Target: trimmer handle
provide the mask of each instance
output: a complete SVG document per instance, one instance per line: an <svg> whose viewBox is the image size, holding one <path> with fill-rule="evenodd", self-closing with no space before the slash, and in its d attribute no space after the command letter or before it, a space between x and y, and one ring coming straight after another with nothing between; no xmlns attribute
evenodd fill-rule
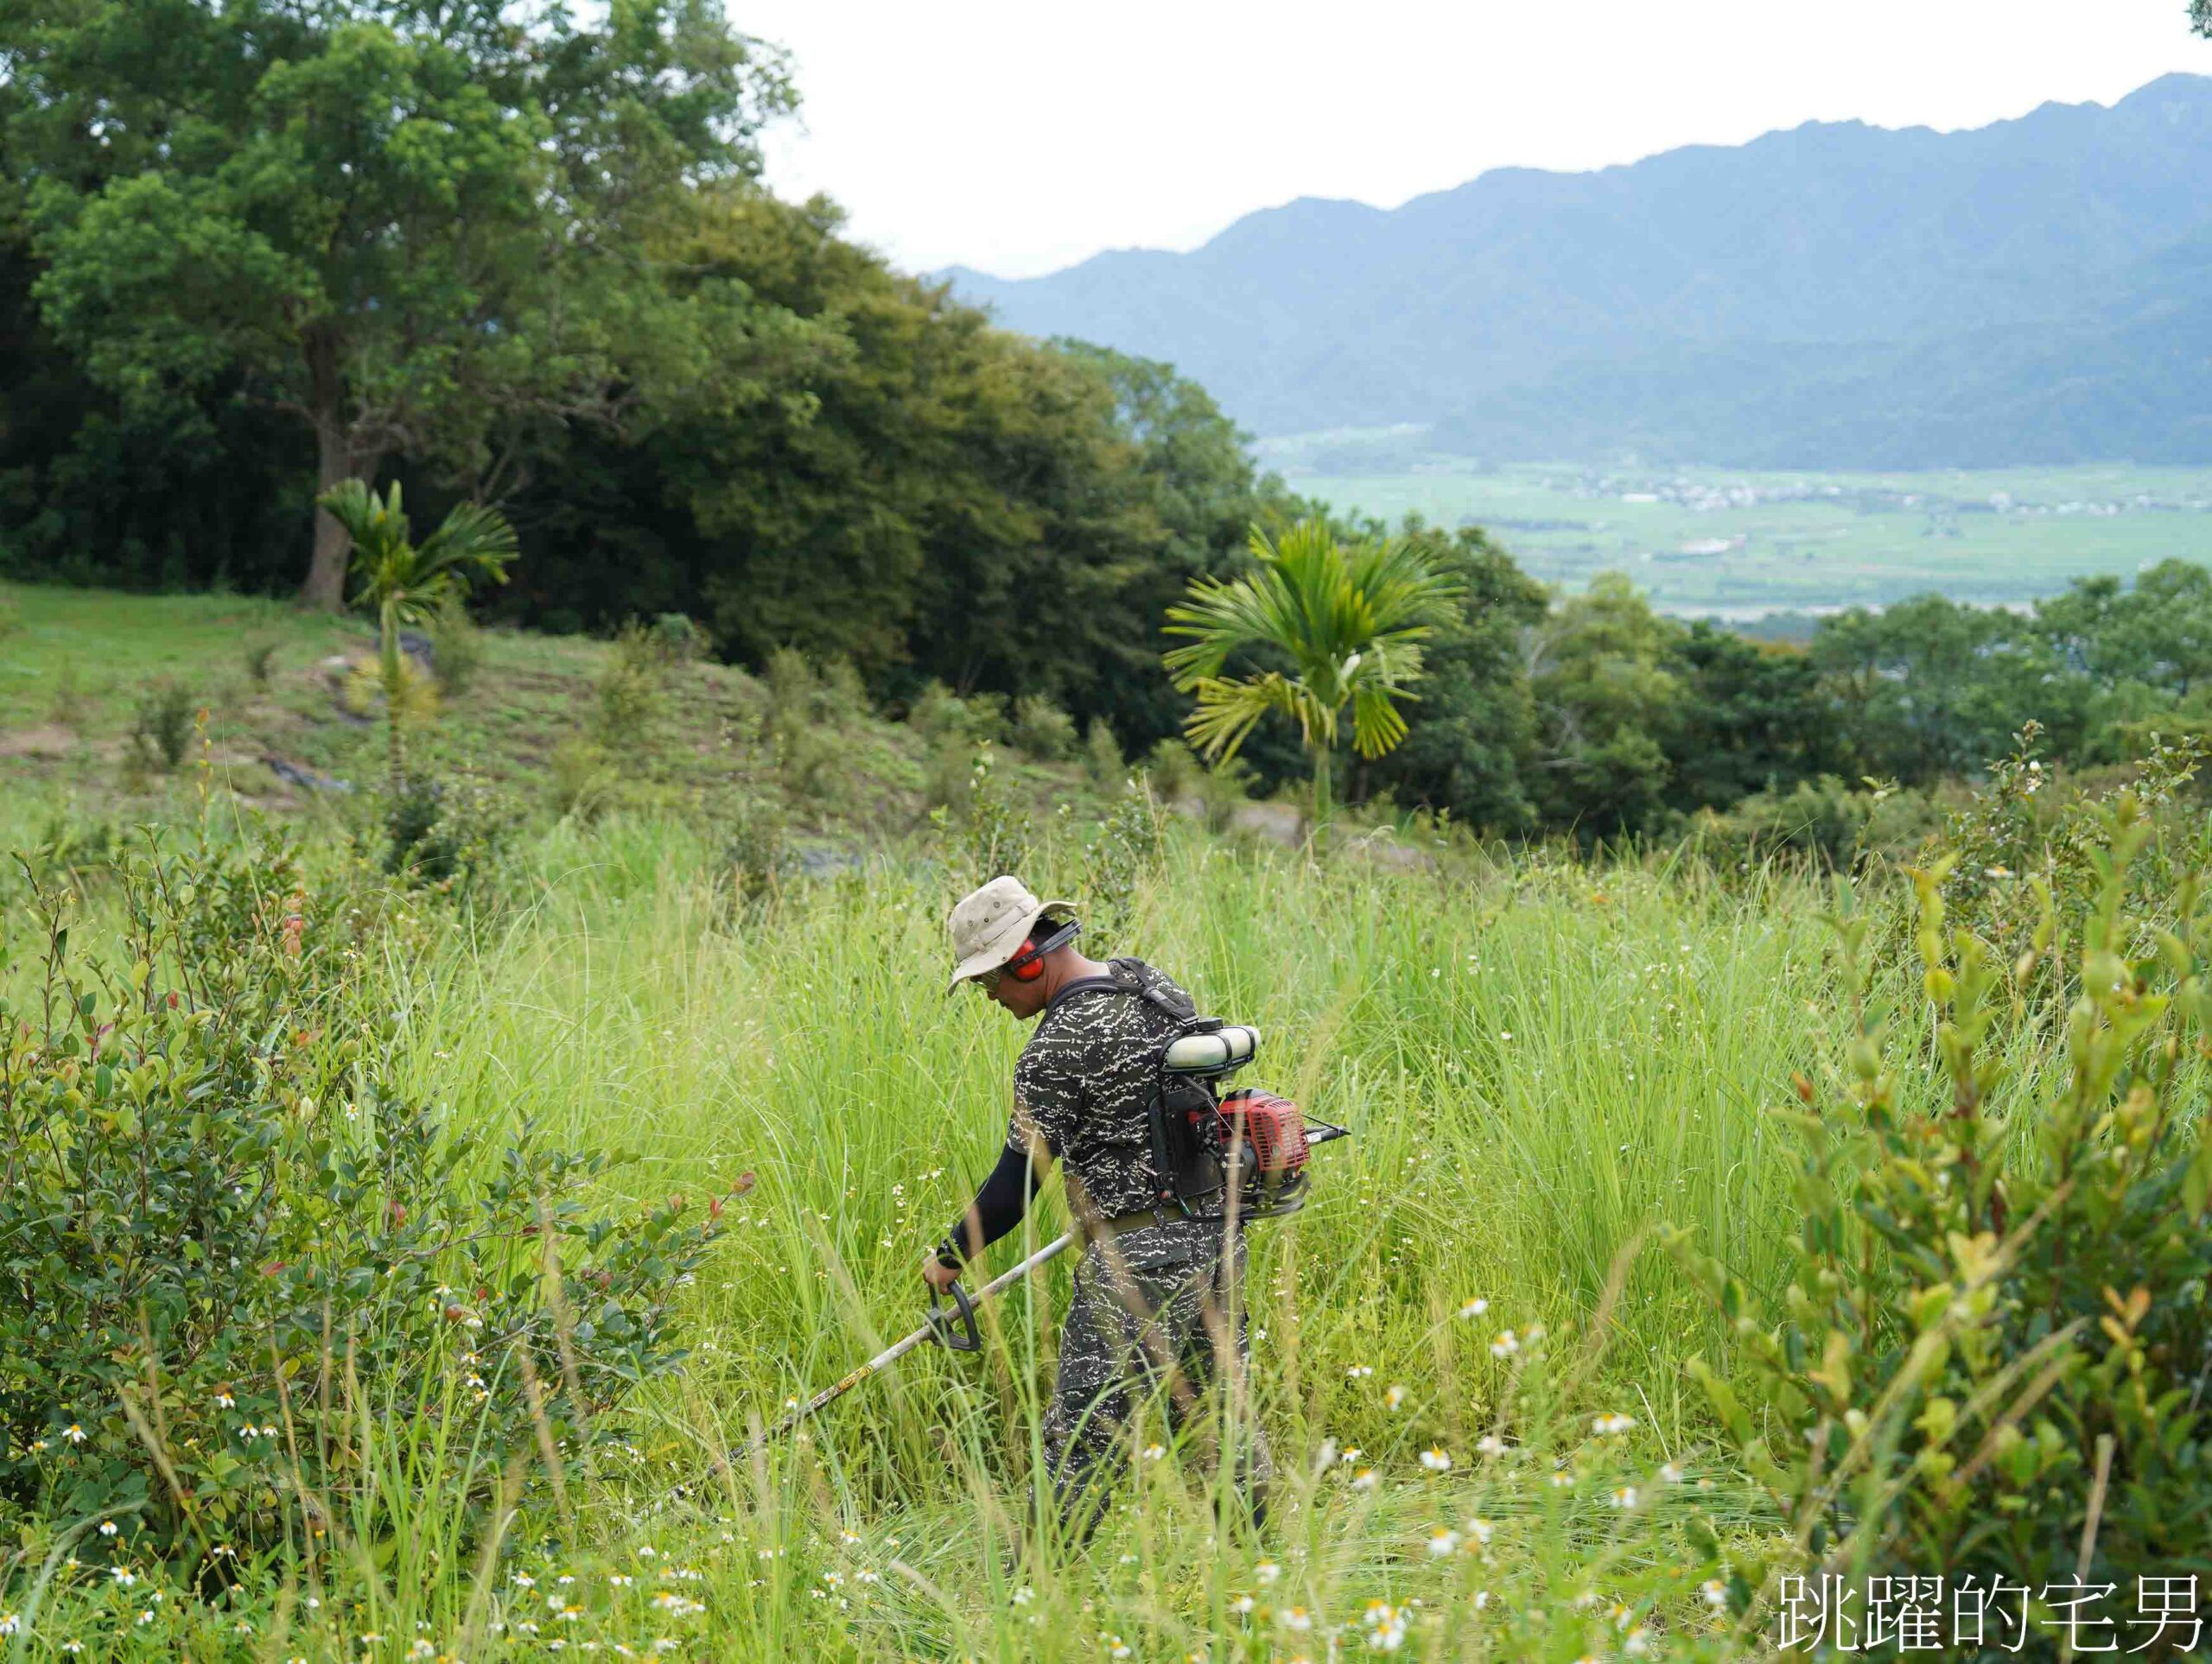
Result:
<svg viewBox="0 0 2212 1664"><path fill-rule="evenodd" d="M961 1283L956 1280L945 1290L954 1302L951 1308L934 1305L926 1311L925 1322L932 1339L949 1350L969 1354L982 1350L982 1342L974 1305Z"/></svg>

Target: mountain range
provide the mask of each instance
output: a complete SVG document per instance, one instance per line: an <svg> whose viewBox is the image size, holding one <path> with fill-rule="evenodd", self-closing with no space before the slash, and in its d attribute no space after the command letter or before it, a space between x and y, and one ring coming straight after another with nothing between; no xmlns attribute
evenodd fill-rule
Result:
<svg viewBox="0 0 2212 1664"><path fill-rule="evenodd" d="M2212 462L2212 77L2171 74L2110 105L2048 104L2021 117L1959 132L1815 122L1732 147L1694 146L1586 174L1504 168L1387 211L1351 201L1306 199L1246 216L1194 251L1116 251L1039 278L1006 281L960 267L937 275L1011 329L1077 337L1177 365L1258 436L1418 423L1427 448L1502 460L1637 455L1645 460L1809 468L1981 467L2091 460Z"/></svg>

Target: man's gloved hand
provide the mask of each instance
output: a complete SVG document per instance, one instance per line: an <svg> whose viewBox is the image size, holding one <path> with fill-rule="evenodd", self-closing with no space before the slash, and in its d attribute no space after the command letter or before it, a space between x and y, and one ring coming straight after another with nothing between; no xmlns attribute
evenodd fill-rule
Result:
<svg viewBox="0 0 2212 1664"><path fill-rule="evenodd" d="M941 1248L930 1250L925 1255L922 1270L925 1280L935 1293L943 1294L962 1274L962 1267L947 1261Z"/></svg>

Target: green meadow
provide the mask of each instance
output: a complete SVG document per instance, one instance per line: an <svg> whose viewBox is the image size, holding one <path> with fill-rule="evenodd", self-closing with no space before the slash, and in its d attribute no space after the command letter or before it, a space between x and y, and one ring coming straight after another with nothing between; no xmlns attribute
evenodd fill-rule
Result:
<svg viewBox="0 0 2212 1664"><path fill-rule="evenodd" d="M1961 602L2012 606L2063 591L2073 579L2102 574L2129 579L2141 568L2164 559L2212 560L2212 470L2105 466L1887 474L1751 472L1558 464L1479 467L1440 457L1413 469L1363 473L1346 458L1293 448L1269 456L1294 490L1338 508L1395 521L1411 512L1443 525L1480 523L1534 575L1577 589L1600 570L1624 570L1664 611L1746 619L1767 612L1876 606L1934 591Z"/></svg>

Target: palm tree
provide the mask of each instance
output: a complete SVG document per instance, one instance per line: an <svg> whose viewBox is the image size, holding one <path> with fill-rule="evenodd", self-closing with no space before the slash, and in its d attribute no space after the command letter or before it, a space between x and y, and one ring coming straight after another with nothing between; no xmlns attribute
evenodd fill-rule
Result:
<svg viewBox="0 0 2212 1664"><path fill-rule="evenodd" d="M419 546L412 544L397 481L383 500L364 482L356 479L342 481L318 498L318 503L345 527L352 540L353 605L377 612L379 632L379 667L387 716L391 787L395 796L404 788L404 708L408 702L408 674L398 641L402 626L426 623L446 602L464 597L480 575L504 583L506 564L517 554L516 537L505 518L488 505L465 502L454 507L440 527Z"/></svg>
<svg viewBox="0 0 2212 1664"><path fill-rule="evenodd" d="M1344 706L1351 704L1354 747L1363 758L1379 757L1396 745L1408 730L1396 705L1422 671L1421 640L1455 614L1459 587L1433 568L1423 549L1403 539L1370 539L1344 549L1324 522L1300 522L1275 545L1255 525L1249 540L1258 571L1233 580L1194 579L1185 604L1168 608L1168 633L1193 638L1165 654L1164 663L1178 689L1198 695L1185 732L1209 762L1233 755L1255 725L1270 711L1281 711L1295 721L1313 759L1316 823L1329 811L1331 759ZM1232 652L1249 646L1271 646L1287 655L1294 668L1289 676L1272 670L1230 678L1222 674Z"/></svg>

